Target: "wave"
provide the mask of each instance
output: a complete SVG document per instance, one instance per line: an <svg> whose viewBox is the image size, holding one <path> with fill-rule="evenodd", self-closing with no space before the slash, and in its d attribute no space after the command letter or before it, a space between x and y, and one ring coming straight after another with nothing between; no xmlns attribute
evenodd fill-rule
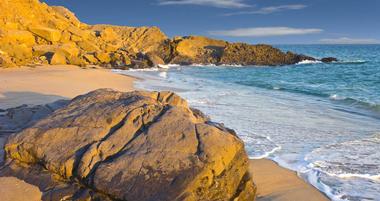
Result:
<svg viewBox="0 0 380 201"><path fill-rule="evenodd" d="M214 64L197 64L195 63L187 66L194 67L215 67L218 65Z"/></svg>
<svg viewBox="0 0 380 201"><path fill-rule="evenodd" d="M300 65L315 64L319 64L323 62L316 60L304 60L299 62L295 65Z"/></svg>
<svg viewBox="0 0 380 201"><path fill-rule="evenodd" d="M332 177L336 177L344 179L357 178L366 179L376 181L380 181L380 174L369 174L351 173L336 173L327 171L322 169L321 167L324 162L320 161L315 161L317 162L310 163L308 167L328 175Z"/></svg>
<svg viewBox="0 0 380 201"><path fill-rule="evenodd" d="M330 64L364 64L368 62L364 60L344 60L342 61L333 62Z"/></svg>
<svg viewBox="0 0 380 201"><path fill-rule="evenodd" d="M164 69L168 69L174 67L179 67L182 65L176 64L158 64L158 67Z"/></svg>
<svg viewBox="0 0 380 201"><path fill-rule="evenodd" d="M249 156L249 159L261 159L268 158L268 157L276 152L281 150L283 148L280 146L278 146L276 147L270 151L266 152L262 155L258 156Z"/></svg>
<svg viewBox="0 0 380 201"><path fill-rule="evenodd" d="M111 72L116 73L122 73L120 74L127 72L148 72L155 71L159 71L159 68L147 68L143 69L130 69L126 70L116 69L112 69Z"/></svg>
<svg viewBox="0 0 380 201"><path fill-rule="evenodd" d="M375 181L380 181L380 166L375 163L380 156L378 150L380 147L380 134L376 134L366 138L328 145L314 150L309 154L305 156L305 160L310 162L308 166L309 168L314 169L333 177L337 177L343 179L357 178Z"/></svg>
<svg viewBox="0 0 380 201"><path fill-rule="evenodd" d="M368 62L364 60L341 60L343 61L339 61L328 63L326 64L364 64ZM302 65L315 64L319 64L323 63L322 61L318 60L305 60L301 61L295 64L298 65Z"/></svg>

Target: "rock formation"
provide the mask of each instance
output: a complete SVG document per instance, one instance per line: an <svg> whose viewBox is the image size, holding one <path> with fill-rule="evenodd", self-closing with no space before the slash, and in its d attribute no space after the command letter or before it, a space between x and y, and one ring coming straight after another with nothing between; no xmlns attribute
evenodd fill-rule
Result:
<svg viewBox="0 0 380 201"><path fill-rule="evenodd" d="M10 136L5 147L7 158L6 165L0 169L0 175L16 176L38 186L44 192L43 200L137 200L141 201L192 200L255 200L255 187L248 172L248 159L243 143L232 130L211 121L199 111L189 107L186 101L175 94L168 92L134 92L124 93L103 89L73 99L70 103L19 133Z"/></svg>
<svg viewBox="0 0 380 201"><path fill-rule="evenodd" d="M69 64L82 66L91 65L98 65L106 67L127 68L148 68L160 64L190 64L194 63L205 64L229 64L252 65L279 65L292 64L302 61L306 57L289 52L284 53L277 49L266 45L253 45L234 43L197 36L177 37L170 39L157 27L129 27L106 25L88 25L80 22L71 11L61 6L49 6L36 0L1 0L0 5L0 67L13 67L22 65L41 64Z"/></svg>

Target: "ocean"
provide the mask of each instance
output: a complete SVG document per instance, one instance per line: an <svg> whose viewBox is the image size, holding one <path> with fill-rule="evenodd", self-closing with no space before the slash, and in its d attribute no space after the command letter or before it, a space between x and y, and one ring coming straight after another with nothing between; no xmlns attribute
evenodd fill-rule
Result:
<svg viewBox="0 0 380 201"><path fill-rule="evenodd" d="M278 67L205 66L201 65L187 66L173 66L168 69L133 70L125 71L115 70L115 72L144 78L136 83L136 88L148 90L168 90L176 92L187 100L191 106L199 109L211 117L213 121L220 122L237 131L240 138L245 142L246 149L251 159L268 158L274 160L284 167L297 171L298 175L319 189L333 200L361 201L366 200L380 200L380 45L278 45L280 49L308 55L318 58L331 56L339 58L339 62L328 64L308 61L293 65Z"/></svg>

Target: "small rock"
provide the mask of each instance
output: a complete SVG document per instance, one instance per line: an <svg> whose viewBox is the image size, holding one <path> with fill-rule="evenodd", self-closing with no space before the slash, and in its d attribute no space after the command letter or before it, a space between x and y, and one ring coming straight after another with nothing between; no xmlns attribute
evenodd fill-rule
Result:
<svg viewBox="0 0 380 201"><path fill-rule="evenodd" d="M321 61L325 63L330 63L339 61L337 60L339 59L332 57L328 57L326 58L322 58Z"/></svg>

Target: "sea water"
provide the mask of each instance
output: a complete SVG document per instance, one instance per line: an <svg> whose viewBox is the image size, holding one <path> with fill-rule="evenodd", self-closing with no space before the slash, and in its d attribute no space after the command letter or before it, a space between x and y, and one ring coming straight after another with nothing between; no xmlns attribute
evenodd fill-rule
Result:
<svg viewBox="0 0 380 201"><path fill-rule="evenodd" d="M298 175L322 191L333 200L380 200L380 45L284 45L279 48L320 58L330 56L336 57L341 61L329 64L307 61L294 65L278 67L252 66L247 67L229 66L220 67L199 65L189 66L176 66L164 70L154 69L150 71L114 71L144 78L136 83L136 88L151 90L171 90L186 98L192 107L198 108L211 117L213 121L220 122L235 130L244 142L248 153L252 159L267 158L274 160L284 167L297 171Z"/></svg>

